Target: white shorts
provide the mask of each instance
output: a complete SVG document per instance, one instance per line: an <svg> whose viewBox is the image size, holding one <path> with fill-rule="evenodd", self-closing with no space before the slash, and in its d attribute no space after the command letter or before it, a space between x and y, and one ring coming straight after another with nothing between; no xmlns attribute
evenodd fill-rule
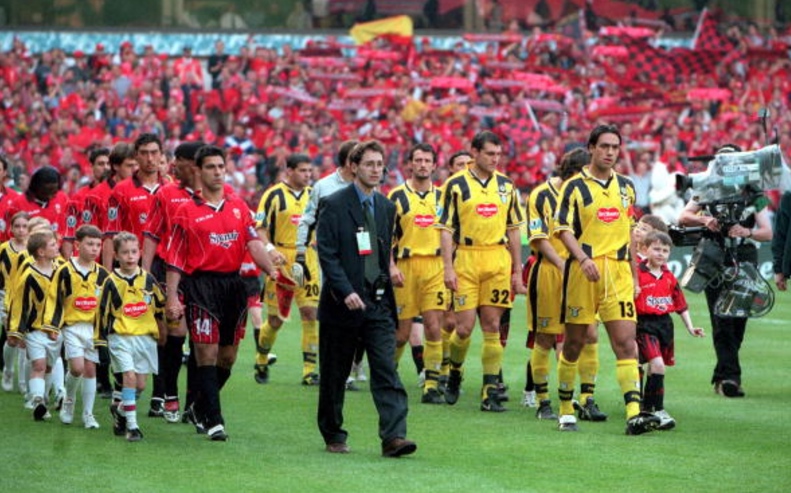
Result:
<svg viewBox="0 0 791 493"><path fill-rule="evenodd" d="M138 374L158 374L157 341L149 335L126 335L110 334L107 341L113 370L116 372L124 373L132 371Z"/></svg>
<svg viewBox="0 0 791 493"><path fill-rule="evenodd" d="M51 368L60 356L61 349L63 341L63 337L59 334L56 340L51 340L48 332L38 330L34 330L27 334L25 341L28 358L31 361L46 359L46 365Z"/></svg>
<svg viewBox="0 0 791 493"><path fill-rule="evenodd" d="M5 302L5 298L6 294L5 290L0 290L0 324L4 329L6 326L6 320L7 316Z"/></svg>
<svg viewBox="0 0 791 493"><path fill-rule="evenodd" d="M93 341L94 329L91 324L84 322L65 327L62 331L64 342L66 359L70 360L76 358L82 358L95 363L99 362L98 352L94 349Z"/></svg>

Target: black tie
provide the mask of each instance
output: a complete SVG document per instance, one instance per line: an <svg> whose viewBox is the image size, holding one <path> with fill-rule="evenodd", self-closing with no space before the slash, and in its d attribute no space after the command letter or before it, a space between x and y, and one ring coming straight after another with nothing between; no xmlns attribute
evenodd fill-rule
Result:
<svg viewBox="0 0 791 493"><path fill-rule="evenodd" d="M366 199L363 204L364 216L365 216L366 228L369 232L371 244L371 253L365 257L365 277L368 282L373 285L379 276L380 270L378 263L378 239L376 231L376 225L372 211L373 206L372 199Z"/></svg>

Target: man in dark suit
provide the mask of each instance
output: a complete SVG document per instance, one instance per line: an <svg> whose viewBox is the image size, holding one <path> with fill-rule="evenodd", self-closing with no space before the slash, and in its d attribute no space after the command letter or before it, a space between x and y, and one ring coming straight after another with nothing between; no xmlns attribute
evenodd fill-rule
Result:
<svg viewBox="0 0 791 493"><path fill-rule="evenodd" d="M413 453L417 447L415 443L406 439L407 395L396 371L394 359L396 322L397 318L393 288L389 275L390 252L395 216L395 206L375 189L382 179L384 171L384 150L378 142L370 141L357 145L350 155L351 167L355 177L353 184L320 201L317 231L318 252L324 281L319 303L319 366L321 375L318 411L318 425L326 444L326 451L333 453L348 453L347 432L342 428L345 385L358 339L368 355L371 377L371 391L379 416L379 434L382 444L382 454L387 457L397 457Z"/></svg>

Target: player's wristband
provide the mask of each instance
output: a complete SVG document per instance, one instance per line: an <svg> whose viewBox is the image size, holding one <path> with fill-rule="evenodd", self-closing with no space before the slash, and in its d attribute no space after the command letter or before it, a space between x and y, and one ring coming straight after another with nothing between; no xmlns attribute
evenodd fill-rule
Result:
<svg viewBox="0 0 791 493"><path fill-rule="evenodd" d="M579 265L581 266L585 263L583 262L590 260L590 257L587 257L587 256L578 261Z"/></svg>
<svg viewBox="0 0 791 493"><path fill-rule="evenodd" d="M276 250L276 248L274 244L272 243L268 243L265 247L266 251L269 253L270 253Z"/></svg>

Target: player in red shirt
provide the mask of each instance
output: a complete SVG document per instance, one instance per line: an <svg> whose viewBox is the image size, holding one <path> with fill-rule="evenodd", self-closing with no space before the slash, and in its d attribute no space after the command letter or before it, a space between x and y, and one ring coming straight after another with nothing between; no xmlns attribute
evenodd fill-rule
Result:
<svg viewBox="0 0 791 493"><path fill-rule="evenodd" d="M64 233L66 224L66 210L69 198L60 190L60 175L54 167L44 166L32 174L27 191L11 200L5 212L5 223L10 224L10 220L17 212L24 211L28 213L31 219L35 217L40 216L48 220L52 226L52 230L59 237Z"/></svg>
<svg viewBox="0 0 791 493"><path fill-rule="evenodd" d="M76 230L79 225L87 196L92 190L106 179L109 166L109 158L110 150L106 148L100 147L91 150L89 154L89 160L91 164L92 180L89 184L78 189L71 197L67 206L66 219L66 229L63 236L63 242L62 249L66 258L71 257L73 252L73 245Z"/></svg>
<svg viewBox="0 0 791 493"><path fill-rule="evenodd" d="M201 194L179 207L174 218L167 258L167 316L176 319L185 315L191 338L194 343L198 368L195 382L197 395L193 410L194 415L202 424L211 440L227 440L220 408L220 391L229 377L237 355L239 341L243 338L246 307L243 282L239 273L245 252L249 251L255 263L269 275L276 278L278 274L256 231L250 210L243 200L225 192L225 158L223 150L215 146L204 146L196 155L196 171L202 186ZM180 286L184 296L184 306L179 300L177 290Z"/></svg>
<svg viewBox="0 0 791 493"><path fill-rule="evenodd" d="M116 184L132 176L137 167L137 162L134 156L134 147L128 143L122 142L115 145L108 156L109 170L109 177L91 189L86 194L82 211L81 223L94 225L106 234L108 224L107 205L111 194Z"/></svg>
<svg viewBox="0 0 791 493"><path fill-rule="evenodd" d="M5 185L8 175L8 169L9 165L6 159L0 154L0 237L0 241L7 241L10 237L10 225L6 223L5 218L6 217L5 213L11 201L20 195L19 193L14 190L9 188Z"/></svg>

